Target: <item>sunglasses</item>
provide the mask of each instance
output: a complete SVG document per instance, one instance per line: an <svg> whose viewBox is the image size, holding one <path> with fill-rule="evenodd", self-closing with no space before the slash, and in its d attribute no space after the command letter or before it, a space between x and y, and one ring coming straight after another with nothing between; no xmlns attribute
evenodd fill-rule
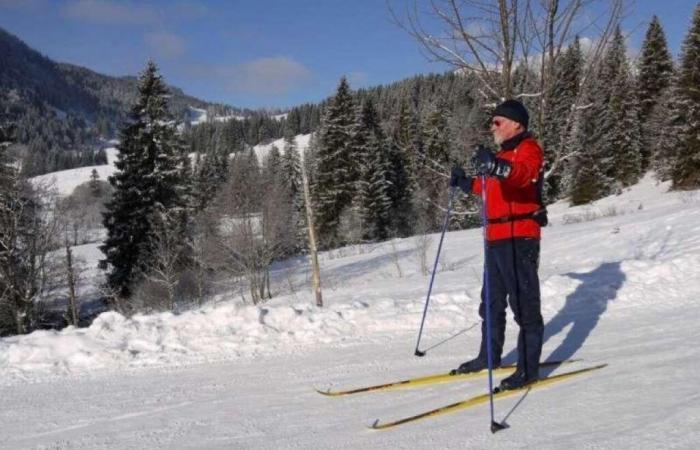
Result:
<svg viewBox="0 0 700 450"><path fill-rule="evenodd" d="M504 123L500 120L496 119L492 121L492 125L496 127L497 128L499 127Z"/></svg>

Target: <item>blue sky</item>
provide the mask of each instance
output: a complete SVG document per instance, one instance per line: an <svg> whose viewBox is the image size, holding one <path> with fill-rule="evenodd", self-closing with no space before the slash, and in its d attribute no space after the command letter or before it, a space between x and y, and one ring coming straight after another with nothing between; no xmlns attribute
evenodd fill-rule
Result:
<svg viewBox="0 0 700 450"><path fill-rule="evenodd" d="M389 83L420 73L447 71L447 66L427 61L414 41L402 30L392 23L384 0L257 0L205 1L31 0L0 0L0 26L54 60L78 64L108 75L136 75L150 56L155 59L168 83L182 88L187 93L203 99L244 107L285 107L307 102L316 102L332 94L340 77L347 74L353 88ZM697 0L636 0L623 23L633 52L640 46L651 14L658 14L666 32L671 50L677 56Z"/></svg>

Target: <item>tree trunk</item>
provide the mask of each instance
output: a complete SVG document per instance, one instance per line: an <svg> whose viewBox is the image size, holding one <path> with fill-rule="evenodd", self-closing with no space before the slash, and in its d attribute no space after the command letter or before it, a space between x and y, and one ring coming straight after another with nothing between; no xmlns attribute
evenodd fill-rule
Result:
<svg viewBox="0 0 700 450"><path fill-rule="evenodd" d="M318 261L316 238L310 192L308 180L305 165L302 161L301 167L305 206L307 222L309 251L312 263L313 283L313 288L317 306L322 307L323 304L321 288L320 269Z"/></svg>
<svg viewBox="0 0 700 450"><path fill-rule="evenodd" d="M67 318L69 318L69 323L74 326L78 326L79 319L77 299L75 288L75 274L72 259L72 252L67 237L66 240L65 246L66 250L66 273L69 289L69 307L67 313Z"/></svg>

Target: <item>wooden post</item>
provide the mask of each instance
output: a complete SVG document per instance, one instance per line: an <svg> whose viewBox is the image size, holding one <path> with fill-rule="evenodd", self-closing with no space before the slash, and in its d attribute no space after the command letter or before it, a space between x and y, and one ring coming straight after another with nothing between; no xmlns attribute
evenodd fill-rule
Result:
<svg viewBox="0 0 700 450"><path fill-rule="evenodd" d="M69 307L68 316L72 325L78 327L79 318L77 300L75 285L75 274L72 257L72 253L68 239L67 232L66 233L65 245L66 253L66 274L69 287Z"/></svg>
<svg viewBox="0 0 700 450"><path fill-rule="evenodd" d="M323 305L320 275L320 267L318 261L316 238L310 192L308 180L306 172L305 162L302 161L301 166L301 170L303 185L303 189L309 241L309 251L311 258L313 278L312 276L313 288L315 293L316 305L322 307Z"/></svg>

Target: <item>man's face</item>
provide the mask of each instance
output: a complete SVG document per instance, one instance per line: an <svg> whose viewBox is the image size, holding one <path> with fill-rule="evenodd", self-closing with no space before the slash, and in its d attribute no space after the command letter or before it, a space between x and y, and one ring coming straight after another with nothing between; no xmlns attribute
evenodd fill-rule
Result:
<svg viewBox="0 0 700 450"><path fill-rule="evenodd" d="M492 118L490 130L493 135L494 142L499 146L505 141L513 137L522 132L523 127L520 123L501 116L495 116Z"/></svg>

